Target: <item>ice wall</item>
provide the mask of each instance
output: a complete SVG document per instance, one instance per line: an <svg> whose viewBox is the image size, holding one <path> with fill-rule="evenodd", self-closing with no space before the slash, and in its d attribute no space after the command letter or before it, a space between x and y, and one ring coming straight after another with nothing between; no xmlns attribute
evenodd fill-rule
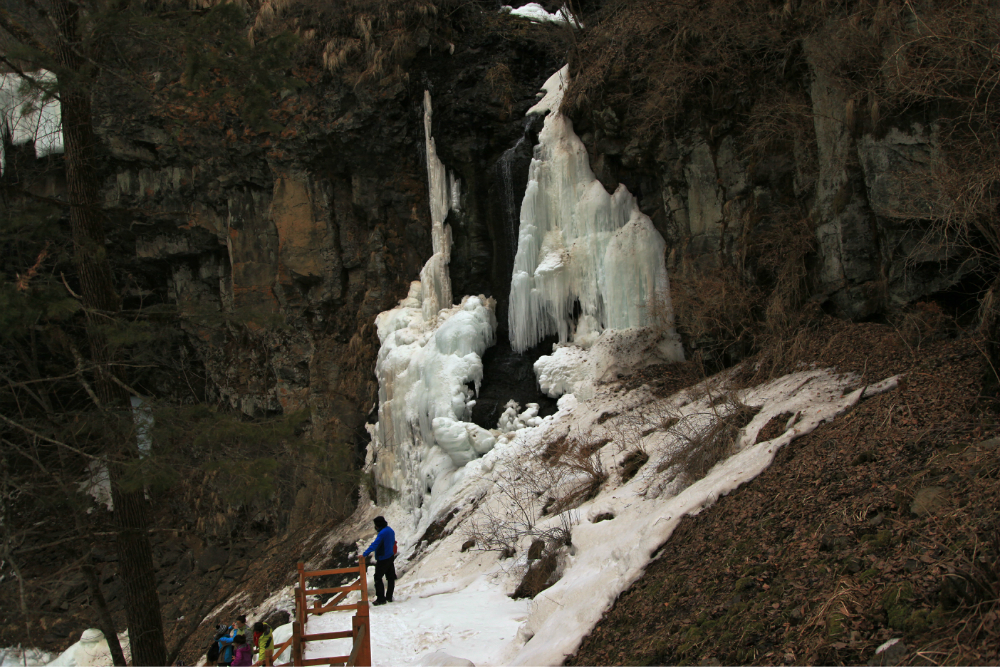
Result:
<svg viewBox="0 0 1000 667"><path fill-rule="evenodd" d="M511 345L517 351L525 351L549 335L558 334L560 341L590 345L603 330L642 327L655 322L670 330L672 323L668 280L664 262L665 243L624 185L609 195L591 171L585 147L573 131L572 124L559 110L568 76L568 68L561 69L544 84L545 97L527 113L547 114L529 171L529 183L521 206L517 253L512 277L509 311ZM580 315L575 317L575 303L579 302Z"/></svg>
<svg viewBox="0 0 1000 667"><path fill-rule="evenodd" d="M487 431L468 421L483 377L482 354L494 341L496 327L495 302L484 297L466 296L459 305L453 305L448 267L452 234L445 222L449 210L457 210L460 204L460 186L438 157L431 131L432 102L429 93L425 93L425 131L432 230L433 254L421 271L420 280L411 283L409 294L395 309L381 313L375 320L381 345L376 366L379 389L378 423L370 428L374 446L370 449L370 462L378 485L400 493L405 507L416 510L436 486L449 483L453 472L492 449L496 439Z"/></svg>
<svg viewBox="0 0 1000 667"><path fill-rule="evenodd" d="M33 144L37 158L63 151L63 141L61 129L61 113L58 99L43 99L42 91L17 73L0 73L0 129L14 146ZM55 75L44 69L29 75L42 85L55 83ZM0 141L0 175L6 167L6 158L4 146Z"/></svg>

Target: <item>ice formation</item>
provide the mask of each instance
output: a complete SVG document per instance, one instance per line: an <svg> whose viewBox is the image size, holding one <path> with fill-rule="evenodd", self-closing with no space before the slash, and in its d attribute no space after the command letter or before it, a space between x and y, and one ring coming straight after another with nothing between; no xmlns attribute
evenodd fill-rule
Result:
<svg viewBox="0 0 1000 667"><path fill-rule="evenodd" d="M529 182L521 205L517 252L511 283L509 312L511 345L517 351L526 351L549 335L558 334L561 343L572 341L587 348L606 330L620 330L662 323L660 329L673 338L669 286L664 260L665 242L623 184L610 196L592 173L585 147L573 131L571 121L559 112L569 70L565 67L546 81L544 98L528 113L547 113L529 172ZM668 358L680 360L680 347L674 344Z"/></svg>
<svg viewBox="0 0 1000 667"><path fill-rule="evenodd" d="M63 151L63 139L61 129L61 112L58 99L44 99L43 92L16 73L0 73L0 131L16 146L33 144L36 157L42 157ZM41 70L30 75L43 85L50 85L55 82L55 74L45 70ZM4 145L0 141L0 175L6 167L6 158Z"/></svg>
<svg viewBox="0 0 1000 667"><path fill-rule="evenodd" d="M111 654L107 639L102 631L98 629L91 628L84 631L80 639L52 661L39 664L46 664L52 667L95 667L112 664ZM127 633L120 633L119 640L123 652L128 660L130 656Z"/></svg>
<svg viewBox="0 0 1000 667"><path fill-rule="evenodd" d="M505 4L500 11L508 12L512 15L534 21L539 22L568 23L573 26L579 28L583 27L577 18L573 15L565 4L561 7L559 11L551 13L547 12L543 6L533 2L517 8Z"/></svg>
<svg viewBox="0 0 1000 667"><path fill-rule="evenodd" d="M542 418L538 416L540 411L539 404L535 403L528 403L525 410L519 414L520 405L515 401L511 400L505 406L504 412L502 413L498 422L498 429L503 433L512 433L521 429L539 426L542 422Z"/></svg>
<svg viewBox="0 0 1000 667"><path fill-rule="evenodd" d="M433 254L421 271L420 280L412 283L408 295L397 308L382 313L375 319L381 346L375 368L379 387L379 422L372 428L374 469L377 484L401 494L407 508L420 508L426 495L453 472L490 450L496 442L492 433L468 421L483 377L482 354L494 341L496 323L493 299L466 295L460 304L453 306L448 264L450 255L451 233L445 222L448 212L460 206L460 186L438 157L431 131L431 97L425 92L425 130L432 225Z"/></svg>

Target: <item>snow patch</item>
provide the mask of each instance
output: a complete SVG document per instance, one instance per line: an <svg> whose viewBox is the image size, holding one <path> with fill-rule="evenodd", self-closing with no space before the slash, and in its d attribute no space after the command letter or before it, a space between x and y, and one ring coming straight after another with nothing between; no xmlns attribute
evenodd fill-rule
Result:
<svg viewBox="0 0 1000 667"><path fill-rule="evenodd" d="M46 70L39 70L24 77L16 73L0 73L0 131L9 136L12 144L16 146L32 144L37 158L64 151L61 123L61 110L58 100L54 98L46 99L41 88L49 88L55 84L56 75ZM6 167L6 157L4 147L0 142L0 175Z"/></svg>
<svg viewBox="0 0 1000 667"><path fill-rule="evenodd" d="M537 3L529 3L518 8L507 5L502 6L500 11L509 13L514 16L537 22L548 22L568 24L579 29L583 27L582 23L573 15L565 4L556 12L550 13L546 11L544 7Z"/></svg>

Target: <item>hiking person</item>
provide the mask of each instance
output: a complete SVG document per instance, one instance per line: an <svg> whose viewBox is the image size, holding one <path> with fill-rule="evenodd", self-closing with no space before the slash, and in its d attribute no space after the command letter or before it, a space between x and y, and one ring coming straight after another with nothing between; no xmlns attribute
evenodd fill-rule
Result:
<svg viewBox="0 0 1000 667"><path fill-rule="evenodd" d="M216 632L206 654L206 665L211 665L216 664L220 657L221 648L219 642L220 639L228 634L232 628L223 624L218 624L216 628Z"/></svg>
<svg viewBox="0 0 1000 667"><path fill-rule="evenodd" d="M264 667L271 667L273 664L273 656L274 642L272 630L268 623L260 622L256 622L253 627L254 633L254 650L258 655L257 659Z"/></svg>
<svg viewBox="0 0 1000 667"><path fill-rule="evenodd" d="M364 553L365 558L374 551L376 561L374 578L375 582L376 599L372 605L382 605L393 601L393 594L396 577L394 562L396 546L394 531L388 525L383 516L377 516L373 521L377 534L376 538ZM387 591L382 580L384 576L387 582Z"/></svg>
<svg viewBox="0 0 1000 667"><path fill-rule="evenodd" d="M247 643L245 635L236 635L233 639L233 644L235 647L233 654L232 667L251 667L253 663L252 657L253 653L252 648Z"/></svg>
<svg viewBox="0 0 1000 667"><path fill-rule="evenodd" d="M220 653L218 667L230 667L234 657L234 641L237 636L244 636L245 643L246 619L245 615L238 615L232 626L229 626L225 635L218 640L220 647Z"/></svg>

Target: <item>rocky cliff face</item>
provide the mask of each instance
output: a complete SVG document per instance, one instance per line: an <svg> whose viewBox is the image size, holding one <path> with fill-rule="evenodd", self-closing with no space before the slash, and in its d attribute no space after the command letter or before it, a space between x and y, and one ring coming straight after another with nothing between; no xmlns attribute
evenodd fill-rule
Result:
<svg viewBox="0 0 1000 667"><path fill-rule="evenodd" d="M280 135L244 143L222 129L194 129L185 137L171 136L160 117L109 113L99 131L108 155L103 196L108 207L118 213L111 236L121 252L135 254L128 268L141 276L146 298L175 304L208 375L208 395L252 416L310 410L313 438L362 446L368 443L364 425L377 397L373 371L378 345L373 322L376 314L395 306L432 252L423 138L422 99L425 88L438 99L434 130L443 160L462 182L462 212L449 218L454 238L451 272L456 294L485 294L503 299L504 328L512 251L508 234L516 234L517 214L508 203L524 188L531 151L531 128L524 125L523 115L556 62L532 42L504 43L493 37L470 34L451 53L429 44L409 63L410 80L377 87L375 97L366 99L330 76L319 76L304 90L284 96L278 112L288 125ZM503 403L515 396L526 402L540 393L521 376L531 362L503 359L517 377L505 383L517 391L497 391L492 405L484 401L485 419L494 427ZM508 72L502 91L488 81L487 72L502 60ZM497 166L505 152L516 146L501 168Z"/></svg>
<svg viewBox="0 0 1000 667"><path fill-rule="evenodd" d="M638 196L643 212L650 216L668 243L671 276L693 278L721 267L736 267L754 281L752 246L780 246L784 220L795 219L805 226L810 246L805 296L836 316L858 319L879 317L913 302L955 289L979 267L970 253L932 233L946 219L949 202L936 177L944 164L937 112L921 108L893 118L875 118L877 110L863 109L857 94L833 73L842 64L827 53L830 36L821 34L804 40L786 56L784 86L801 105L790 119L775 107L770 131L782 141L761 143L746 127L747 105L754 103L754 91L711 88L702 104L693 103L664 131L651 137L629 136L619 108L589 102L576 105L573 117L578 132L587 146L595 172L609 190L624 182Z"/></svg>
<svg viewBox="0 0 1000 667"><path fill-rule="evenodd" d="M310 409L315 437L364 444L363 426L375 400L373 316L395 305L431 253L421 117L422 91L430 90L435 100L434 132L441 158L461 181L462 207L448 219L453 231L451 274L455 295L483 293L498 300L499 344L486 354L486 381L473 419L492 428L507 400L543 402L529 367L535 355L515 356L507 343L507 300L520 203L538 126L523 117L541 83L561 64L534 41L503 40L485 29L456 35L452 54L427 39L406 66L410 79L375 86L373 96L361 95L329 75L317 76L306 89L285 96L277 112L287 128L277 136L245 143L221 130L194 130L186 137L171 136L157 118L111 114L100 132L108 152L104 200L121 214L119 238L134 241L134 252L155 293L178 307L207 370L212 395L251 415ZM589 149L594 170L610 190L623 181L667 241L671 274L679 278L723 266L747 266L747 240L783 234L782 217L807 218L811 244L807 296L843 317L866 318L952 287L975 267L952 246L929 244L923 231L944 213L932 186L915 193L913 184L927 183L940 146L932 116L887 119L876 126L859 121L849 94L830 73L820 45L806 42L787 68L808 99L810 123L789 142L748 157L747 140L725 111L740 91L721 91L712 114L697 112L659 137L629 136L614 108L589 103L574 114L575 129ZM501 80L495 75L498 62L507 70Z"/></svg>

